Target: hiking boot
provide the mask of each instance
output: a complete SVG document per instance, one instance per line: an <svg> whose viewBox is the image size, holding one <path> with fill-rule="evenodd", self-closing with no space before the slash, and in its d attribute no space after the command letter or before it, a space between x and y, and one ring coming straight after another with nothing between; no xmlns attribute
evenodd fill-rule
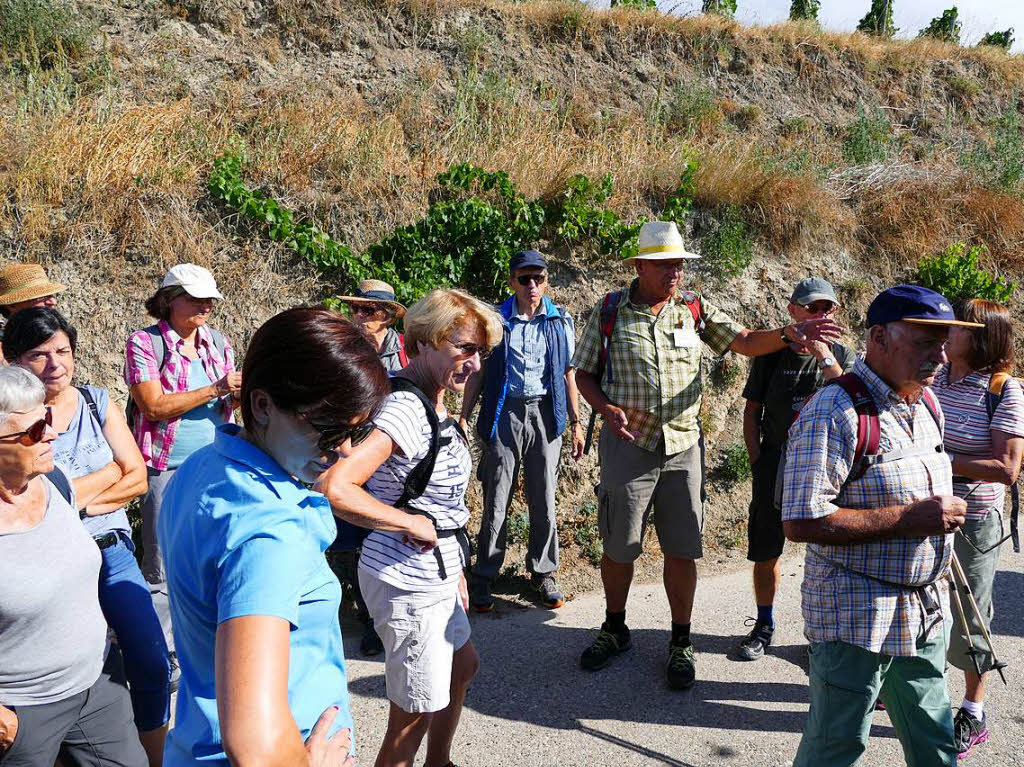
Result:
<svg viewBox="0 0 1024 767"><path fill-rule="evenodd" d="M746 618L745 626L750 626L753 621L753 628L743 640L741 640L737 648L737 655L741 660L752 661L757 660L763 657L767 648L771 645L774 630L773 626L765 622L752 618Z"/></svg>
<svg viewBox="0 0 1024 767"><path fill-rule="evenodd" d="M564 604L564 598L558 587L557 583L554 577L550 575L533 575L531 579L532 588L540 595L542 604L547 608L552 609L556 609L560 607Z"/></svg>
<svg viewBox="0 0 1024 767"><path fill-rule="evenodd" d="M989 738L989 732L987 728L987 717L983 716L980 721L963 708L959 708L954 719L954 741L959 760L969 756L975 746L985 743Z"/></svg>
<svg viewBox="0 0 1024 767"><path fill-rule="evenodd" d="M180 684L181 672L179 663L177 657L176 652L172 651L168 654L169 668L169 693L172 694L177 692Z"/></svg>
<svg viewBox="0 0 1024 767"><path fill-rule="evenodd" d="M364 632L360 644L360 652L363 656L370 657L377 655L384 651L384 647L382 642L374 627L373 619L367 618L364 628Z"/></svg>
<svg viewBox="0 0 1024 767"><path fill-rule="evenodd" d="M624 626L620 631L614 632L608 629L608 623L603 623L600 632L592 644L581 655L581 668L592 671L600 669L607 665L613 657L631 648L631 640L628 628Z"/></svg>
<svg viewBox="0 0 1024 767"><path fill-rule="evenodd" d="M488 613L492 611L494 606L494 601L491 593L490 584L485 581L480 580L472 582L470 590L470 603L473 610L478 613Z"/></svg>
<svg viewBox="0 0 1024 767"><path fill-rule="evenodd" d="M680 645L670 645L669 654L666 672L666 677L670 688L679 690L691 688L695 682L695 658L692 644Z"/></svg>

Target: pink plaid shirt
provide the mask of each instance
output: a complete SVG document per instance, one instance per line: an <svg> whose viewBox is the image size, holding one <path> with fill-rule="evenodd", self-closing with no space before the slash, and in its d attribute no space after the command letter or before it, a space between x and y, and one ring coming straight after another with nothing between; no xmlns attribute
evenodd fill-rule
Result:
<svg viewBox="0 0 1024 767"><path fill-rule="evenodd" d="M127 341L124 380L129 387L146 381L159 380L165 393L177 393L190 391L189 380L190 361L181 351L184 341L165 320L157 323L164 341L166 363L161 371L162 360L157 359L150 334L145 330L134 331ZM132 428L134 436L147 466L160 471L166 470L180 418L154 422L146 419L140 410ZM197 346L199 357L210 380L215 382L235 369L233 350L225 336L223 360L219 356L209 329L205 325L198 328ZM230 420L233 406L230 396L221 397L225 422Z"/></svg>

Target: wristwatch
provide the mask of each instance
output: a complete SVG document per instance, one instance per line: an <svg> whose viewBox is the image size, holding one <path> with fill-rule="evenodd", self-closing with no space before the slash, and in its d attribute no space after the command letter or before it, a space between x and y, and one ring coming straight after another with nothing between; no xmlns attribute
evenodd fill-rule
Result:
<svg viewBox="0 0 1024 767"><path fill-rule="evenodd" d="M817 362L819 368L823 370L827 369L831 367L836 364L835 359L831 356L826 356Z"/></svg>
<svg viewBox="0 0 1024 767"><path fill-rule="evenodd" d="M786 327L784 327L779 330L779 333L783 342L788 345L794 343L792 339L787 335L786 331Z"/></svg>

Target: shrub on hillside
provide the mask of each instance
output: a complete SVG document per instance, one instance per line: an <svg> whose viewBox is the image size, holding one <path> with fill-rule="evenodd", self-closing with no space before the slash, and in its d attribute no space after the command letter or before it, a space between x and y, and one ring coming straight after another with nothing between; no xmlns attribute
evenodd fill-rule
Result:
<svg viewBox="0 0 1024 767"><path fill-rule="evenodd" d="M743 443L735 442L722 449L722 461L719 467L719 473L721 477L729 486L749 478L752 473L748 454Z"/></svg>
<svg viewBox="0 0 1024 767"><path fill-rule="evenodd" d="M993 46L1000 47L1007 51L1012 46L1014 39L1014 30L1012 27L1002 32L991 32L984 35L977 45L981 46Z"/></svg>
<svg viewBox="0 0 1024 767"><path fill-rule="evenodd" d="M857 30L873 36L888 38L893 37L898 30L894 25L893 18L893 0L871 0L871 6L869 12L858 22Z"/></svg>
<svg viewBox="0 0 1024 767"><path fill-rule="evenodd" d="M629 7L644 10L656 9L657 5L656 0L611 0L610 7L614 7L618 6L625 7Z"/></svg>
<svg viewBox="0 0 1024 767"><path fill-rule="evenodd" d="M933 18L928 26L920 31L918 35L919 38L931 38L959 45L962 25L958 17L958 10L954 5L952 8L945 10L941 16Z"/></svg>
<svg viewBox="0 0 1024 767"><path fill-rule="evenodd" d="M789 19L797 21L817 21L820 4L820 0L792 0Z"/></svg>
<svg viewBox="0 0 1024 767"><path fill-rule="evenodd" d="M976 298L980 298L1004 304L1008 302L1016 288L1016 284L1000 276L988 273L979 266L979 259L986 249L981 245L968 248L966 243L959 241L950 245L944 253L922 259L918 264L915 277L918 283L940 293L952 302Z"/></svg>
<svg viewBox="0 0 1024 767"><path fill-rule="evenodd" d="M72 57L80 56L85 50L93 32L92 26L64 0L0 0L0 52L15 53L23 49L36 49L42 58L47 59L63 54Z"/></svg>
<svg viewBox="0 0 1024 767"><path fill-rule="evenodd" d="M1024 127L1020 113L1010 103L999 118L995 120L986 139L977 143L975 147L962 157L962 165L978 173L987 184L1013 191L1019 190L1024 183Z"/></svg>
<svg viewBox="0 0 1024 767"><path fill-rule="evenodd" d="M711 13L729 18L733 18L737 9L737 0L703 0L702 11L705 13Z"/></svg>
<svg viewBox="0 0 1024 767"><path fill-rule="evenodd" d="M883 161L888 157L891 149L891 123L884 113L879 110L869 114L862 105L858 109L858 116L846 129L842 147L844 158L850 165L867 165Z"/></svg>
<svg viewBox="0 0 1024 767"><path fill-rule="evenodd" d="M744 272L753 258L753 241L749 233L742 209L734 205L726 207L721 217L711 234L704 239L701 246L702 258L699 267L715 279L724 280L738 276Z"/></svg>

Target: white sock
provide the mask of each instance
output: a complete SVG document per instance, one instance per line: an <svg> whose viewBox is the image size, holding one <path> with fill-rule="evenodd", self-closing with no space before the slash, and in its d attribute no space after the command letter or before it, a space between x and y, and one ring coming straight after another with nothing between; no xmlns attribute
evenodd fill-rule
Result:
<svg viewBox="0 0 1024 767"><path fill-rule="evenodd" d="M965 698L962 704L962 708L975 718L980 721L983 719L984 713L984 703L971 701Z"/></svg>

